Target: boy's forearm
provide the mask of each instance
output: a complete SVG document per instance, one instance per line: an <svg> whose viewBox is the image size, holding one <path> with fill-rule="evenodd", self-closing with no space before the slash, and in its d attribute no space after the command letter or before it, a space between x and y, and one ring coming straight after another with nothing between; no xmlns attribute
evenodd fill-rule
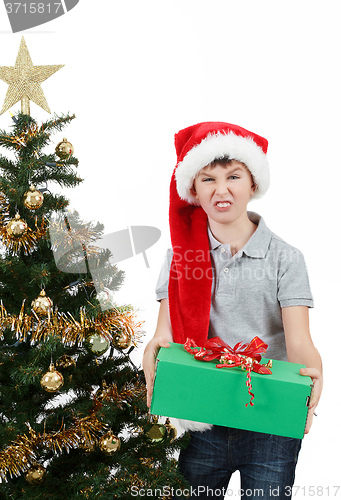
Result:
<svg viewBox="0 0 341 500"><path fill-rule="evenodd" d="M168 299L162 299L160 303L160 307L159 312L156 329L154 336L154 338L158 337L162 337L166 339L171 342L173 341L173 335L172 330L169 313L169 304Z"/></svg>
<svg viewBox="0 0 341 500"><path fill-rule="evenodd" d="M160 347L170 347L168 342L172 342L173 338L171 324L169 316L168 299L161 300L157 324L156 330L154 335L145 348L143 359L143 369L146 377L147 393L147 404L150 408L153 388L155 369L155 360Z"/></svg>
<svg viewBox="0 0 341 500"><path fill-rule="evenodd" d="M299 373L303 376L310 376L313 383L313 388L310 400L309 408L311 414L305 432L308 433L311 423L312 413L318 404L322 391L323 386L322 363L320 355L318 351L314 345L310 335L309 324L309 317L308 308L304 306L294 306L282 309L282 317L285 334L288 360L290 362L303 364L307 367L305 369L301 368Z"/></svg>
<svg viewBox="0 0 341 500"><path fill-rule="evenodd" d="M312 344L307 345L303 344L301 348L297 349L295 353L288 353L288 361L290 362L302 364L306 365L306 367L311 368L317 368L322 374L322 363L320 355L316 347Z"/></svg>
<svg viewBox="0 0 341 500"><path fill-rule="evenodd" d="M322 364L320 355L311 338L309 324L309 313L307 307L299 306L294 307L289 307L282 309L282 316L285 334L288 360L290 362L304 364L309 368L317 368L322 374Z"/></svg>

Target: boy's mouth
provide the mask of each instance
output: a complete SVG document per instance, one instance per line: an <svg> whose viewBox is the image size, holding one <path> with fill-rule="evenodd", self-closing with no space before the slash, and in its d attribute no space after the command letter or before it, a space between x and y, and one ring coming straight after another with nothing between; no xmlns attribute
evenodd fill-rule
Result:
<svg viewBox="0 0 341 500"><path fill-rule="evenodd" d="M231 202L227 201L221 201L216 203L216 206L220 208L226 208L231 205Z"/></svg>

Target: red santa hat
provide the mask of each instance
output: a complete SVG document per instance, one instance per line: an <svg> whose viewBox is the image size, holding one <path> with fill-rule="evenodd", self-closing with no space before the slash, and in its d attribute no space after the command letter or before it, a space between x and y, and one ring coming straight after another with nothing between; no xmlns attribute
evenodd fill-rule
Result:
<svg viewBox="0 0 341 500"><path fill-rule="evenodd" d="M268 144L267 140L239 126L221 122L203 122L181 130L175 136L175 143L177 162L171 181L169 218L173 255L169 283L169 305L174 341L183 344L188 337L196 341L197 345L203 345L207 339L211 302L212 273L207 226L207 216L191 192L194 180L201 170L214 160L227 157L242 162L250 170L257 187L253 198L262 196L269 188L269 168L266 155Z"/></svg>

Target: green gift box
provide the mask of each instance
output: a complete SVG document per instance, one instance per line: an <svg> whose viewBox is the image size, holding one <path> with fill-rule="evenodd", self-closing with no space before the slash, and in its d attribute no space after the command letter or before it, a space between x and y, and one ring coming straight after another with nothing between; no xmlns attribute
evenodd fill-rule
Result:
<svg viewBox="0 0 341 500"><path fill-rule="evenodd" d="M239 367L217 369L217 361L208 361L197 360L185 350L182 344L171 343L170 348L161 348L158 354L151 410L152 414L189 420L295 438L303 438L312 385L310 377L300 376L299 371L304 365L275 360L271 369L273 375L265 375L251 372L252 393L254 394L254 406L248 405L250 398L246 384L247 372ZM267 359L263 358L261 363L267 363Z"/></svg>

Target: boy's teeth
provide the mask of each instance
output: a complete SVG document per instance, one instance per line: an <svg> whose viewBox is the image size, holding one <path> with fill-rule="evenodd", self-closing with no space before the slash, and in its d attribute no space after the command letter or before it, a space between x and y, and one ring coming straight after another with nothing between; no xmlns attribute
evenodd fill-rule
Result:
<svg viewBox="0 0 341 500"><path fill-rule="evenodd" d="M218 202L217 205L219 207L224 208L230 205L230 203L228 202Z"/></svg>

